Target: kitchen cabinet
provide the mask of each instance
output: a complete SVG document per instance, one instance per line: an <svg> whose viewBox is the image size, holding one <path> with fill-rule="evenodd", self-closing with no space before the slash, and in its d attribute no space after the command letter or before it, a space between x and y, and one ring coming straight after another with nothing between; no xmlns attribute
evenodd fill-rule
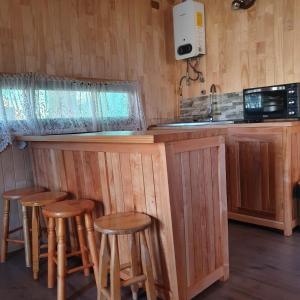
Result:
<svg viewBox="0 0 300 300"><path fill-rule="evenodd" d="M287 128L234 128L228 129L226 147L227 182L228 198L229 218L284 230L285 235L292 235L292 229L297 225L297 200L292 197L293 186L299 179L299 148L300 144L299 139L299 126Z"/></svg>
<svg viewBox="0 0 300 300"><path fill-rule="evenodd" d="M221 135L225 137L226 149L227 198L228 200L228 215L229 219L260 225L282 230L286 236L290 236L294 227L299 226L298 207L298 200L294 197L293 192L294 187L300 179L300 121L275 122L255 123L233 124L212 123L212 125L200 126L195 126L192 134L206 136ZM160 128L168 128L161 126Z"/></svg>
<svg viewBox="0 0 300 300"><path fill-rule="evenodd" d="M227 158L228 190L230 211L257 217L262 217L271 220L283 220L281 207L282 207L283 182L281 174L283 169L282 162L282 137L281 130L278 132L266 132L254 133L250 130L243 130L243 132L234 133L227 138Z"/></svg>

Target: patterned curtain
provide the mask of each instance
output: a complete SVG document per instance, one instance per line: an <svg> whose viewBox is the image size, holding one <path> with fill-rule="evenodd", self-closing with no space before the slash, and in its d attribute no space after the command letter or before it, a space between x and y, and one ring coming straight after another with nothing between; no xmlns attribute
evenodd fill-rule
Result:
<svg viewBox="0 0 300 300"><path fill-rule="evenodd" d="M58 134L90 132L113 130L144 130L146 126L137 82L128 81L112 82L102 82L73 80L29 73L30 74L17 74L13 75L5 74L0 75L0 152L4 150L8 144L12 143L15 135L35 135Z"/></svg>

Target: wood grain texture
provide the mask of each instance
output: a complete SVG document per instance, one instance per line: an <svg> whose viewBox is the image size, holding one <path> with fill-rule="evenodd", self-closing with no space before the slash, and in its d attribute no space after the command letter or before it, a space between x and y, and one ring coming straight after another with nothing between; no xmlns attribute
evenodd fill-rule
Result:
<svg viewBox="0 0 300 300"><path fill-rule="evenodd" d="M229 174L228 189L231 211L239 212L256 216L263 216L267 218L279 221L283 221L282 209L283 205L283 175L282 130L273 133L261 131L259 134L254 134L250 131L245 130L228 136L227 142L228 154L227 167Z"/></svg>
<svg viewBox="0 0 300 300"><path fill-rule="evenodd" d="M259 123L223 124L213 123L205 125L186 126L174 127L167 127L160 124L157 128L152 126L150 130L142 131L109 131L88 133L59 135L33 136L18 136L16 140L31 142L65 142L70 148L70 143L78 143L95 144L91 147L97 147L97 143L106 144L112 144L111 147L118 143L127 144L150 144L164 142L170 142L178 140L205 137L213 135L223 135L228 128L257 128L257 129L266 127L281 128L294 127L300 125L300 121L294 121L278 122Z"/></svg>
<svg viewBox="0 0 300 300"><path fill-rule="evenodd" d="M125 235L129 234L133 235L135 233L139 231L143 231L151 225L152 220L148 215L140 213L134 212L126 212L124 213L117 213L104 216L95 220L94 225L96 230L102 233L109 235Z"/></svg>
<svg viewBox="0 0 300 300"><path fill-rule="evenodd" d="M184 148L186 138L193 139L218 135L226 136L226 157L227 189L229 218L241 221L283 230L286 236L291 236L293 228L299 224L297 201L292 193L294 186L299 180L299 135L300 129L299 122L290 123L280 122L276 125L272 123L261 123L229 125L223 128L210 128L202 127L188 131L175 131L164 129L170 134L159 134L162 129L158 127L159 139L168 141L182 139L181 144ZM184 190L188 203L190 190Z"/></svg>
<svg viewBox="0 0 300 300"><path fill-rule="evenodd" d="M179 293L179 299L190 299L214 282L221 278L228 279L228 245L226 184L224 138L219 137L190 140L188 145L185 141L166 144L169 181L171 198L171 206L174 237L175 252Z"/></svg>
<svg viewBox="0 0 300 300"><path fill-rule="evenodd" d="M31 165L29 153L29 149L22 150L12 147L8 147L5 151L0 153L0 192L1 196L4 191L13 190L11 189L20 188L28 186L32 186L33 182ZM22 226L22 210L20 206L17 201L12 201L10 204L10 229L16 228ZM22 239L22 232L20 231L12 234L11 238ZM8 251L14 250L21 247L14 244L8 244ZM3 208L3 203L1 198L0 213L1 220L2 220ZM1 230L0 234L2 234Z"/></svg>
<svg viewBox="0 0 300 300"><path fill-rule="evenodd" d="M172 248L172 228L168 227L171 222L170 210L167 206L168 202L168 192L164 183L167 178L166 170L162 169L163 164L160 149L161 144L151 145L139 144L137 148L135 144L129 145L117 144L113 153L111 145L99 144L97 149L91 148L85 149L85 144L70 144L77 150L64 150L65 143L32 143L31 147L32 159L35 172L35 181L44 186L53 187L52 178L56 178L58 186L54 188L69 191L74 197L78 199L87 197L96 201L103 209L104 214L129 211L145 212L160 221L154 221L151 228L151 254L156 282L159 286L164 287L161 293L167 293L170 286L176 285L176 281L169 283L168 274L174 273L172 265L172 256L169 258ZM120 253L120 264L127 263L129 259L128 239L125 235L118 238ZM51 163L58 168L46 164L51 156L56 160ZM54 150L56 155L51 155Z"/></svg>
<svg viewBox="0 0 300 300"><path fill-rule="evenodd" d="M170 1L161 0L159 10L151 8L151 0L90 0L86 1L80 0L13 1L3 0L1 4L0 21L0 72L37 72L62 76L85 78L124 80L138 80L141 88L141 95L145 106L146 116L149 124L154 123L161 119L174 117L177 109L175 91L175 67L173 51L172 12Z"/></svg>
<svg viewBox="0 0 300 300"><path fill-rule="evenodd" d="M244 128L236 129L229 129L226 140L227 148L228 200L229 212L229 218L283 230L286 236L290 236L294 227L299 224L297 201L293 194L294 185L299 181L299 145L300 126L295 126L290 128L273 129L267 128L256 130Z"/></svg>
<svg viewBox="0 0 300 300"><path fill-rule="evenodd" d="M226 200L226 185L220 181L225 179L225 156L221 146L224 142L222 137L208 137L208 138L177 141L172 143L140 144L118 144L112 145L99 143L98 148L90 148L84 143L72 143L66 150L65 143L32 142L31 147L33 165L35 170L35 181L46 186L51 186L55 176L58 190L64 188L71 191L77 199L82 198L89 190L89 198L95 200L102 206L104 214L118 213L135 211L145 213L153 217L153 222L145 236L149 248L155 284L159 295L169 299L189 299L219 279L227 278L228 261L226 252L227 238ZM118 236L118 243L120 254L120 264L127 264L130 260L130 250L127 236ZM182 222L182 205L184 209L184 217ZM52 163L52 167L46 163L52 159ZM45 164L45 169L40 168L41 164ZM169 147L173 148L175 152L170 152ZM181 228L181 222L186 225ZM139 238L136 245L140 244ZM179 239L183 235L183 240Z"/></svg>
<svg viewBox="0 0 300 300"><path fill-rule="evenodd" d="M219 88L222 93L240 91L245 88L278 84L300 81L300 54L298 50L300 45L298 37L300 33L300 22L298 16L300 12L300 2L293 0L258 0L253 7L247 10L232 11L231 6L232 0L200 0L205 4L207 54L200 58L200 68L204 73L206 80L205 84L200 86L208 92L210 85L214 82ZM184 88L184 97L193 96L199 96L199 83ZM178 77L185 74L185 63L178 62Z"/></svg>

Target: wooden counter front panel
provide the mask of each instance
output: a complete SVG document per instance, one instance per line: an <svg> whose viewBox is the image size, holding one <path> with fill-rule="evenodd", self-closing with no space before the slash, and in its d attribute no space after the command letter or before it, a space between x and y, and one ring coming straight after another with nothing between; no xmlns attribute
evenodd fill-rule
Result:
<svg viewBox="0 0 300 300"><path fill-rule="evenodd" d="M219 279L228 277L228 247L227 214L226 181L224 144L217 138L204 138L199 140L176 142L167 144L167 155L169 179L171 198L171 204L173 227L176 234L174 238L180 299L190 299L199 293L209 285Z"/></svg>
<svg viewBox="0 0 300 300"><path fill-rule="evenodd" d="M35 183L53 190L61 190L70 192L77 198L87 198L99 201L98 214L106 214L118 212L132 211L145 212L160 221L154 222L149 235L147 232L147 240L151 237L150 250L151 258L153 263L155 280L162 294L165 294L167 299L172 294L171 298L177 299L177 283L175 267L169 199L168 185L165 158L164 146L159 144L154 145L123 145L113 146L116 152L111 152L112 145L97 145L53 143L32 143L32 155ZM129 263L129 253L127 236L119 238L120 257L121 263ZM83 150L69 150L73 148Z"/></svg>
<svg viewBox="0 0 300 300"><path fill-rule="evenodd" d="M224 137L210 137L199 139L187 140L163 144L104 144L35 142L31 144L35 183L53 190L62 190L71 192L76 198L89 198L98 201L100 214L128 211L144 212L154 217L153 226L146 236L149 241L151 258L154 268L155 281L160 295L167 299L182 300L190 299L219 279L228 279L228 241ZM121 263L128 263L129 255L127 236L119 238Z"/></svg>
<svg viewBox="0 0 300 300"><path fill-rule="evenodd" d="M51 190L61 190L70 192L77 198L88 198L100 201L102 198L99 168L97 152L75 151L65 150L34 146L32 149L33 169L35 184L46 187Z"/></svg>
<svg viewBox="0 0 300 300"><path fill-rule="evenodd" d="M164 204L160 192L160 184L161 179L158 173L157 164L160 164L160 158L158 154L127 153L109 153L99 152L98 155L100 171L101 184L105 214L128 211L133 211L144 212L154 217L154 220L164 220ZM166 259L165 254L167 250L164 246L167 244L159 238L158 231L165 232L160 226L161 224L164 228L165 222L154 222L150 234L146 238L153 237L150 244L150 250L154 268L154 275L157 283L164 287L167 291L170 288L166 274ZM120 248L122 253L121 258L121 264L130 261L128 253L130 253L128 247L129 243L126 236L119 238Z"/></svg>

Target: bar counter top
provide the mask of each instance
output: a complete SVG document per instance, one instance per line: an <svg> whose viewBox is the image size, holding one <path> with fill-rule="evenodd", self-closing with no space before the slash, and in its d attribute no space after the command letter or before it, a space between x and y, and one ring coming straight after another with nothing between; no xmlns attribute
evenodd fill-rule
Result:
<svg viewBox="0 0 300 300"><path fill-rule="evenodd" d="M220 135L225 132L226 129L243 128L278 128L300 126L300 121L290 121L286 122L275 122L253 123L229 124L223 124L213 123L208 125L188 126L184 126L176 128L165 127L161 126L161 129L142 131L112 131L88 133L68 134L55 135L33 136L18 136L16 140L31 142L61 142L104 143L116 143L147 144L160 143L192 138L197 138L200 132L214 130L214 131L218 130ZM199 137L203 137L202 133Z"/></svg>

